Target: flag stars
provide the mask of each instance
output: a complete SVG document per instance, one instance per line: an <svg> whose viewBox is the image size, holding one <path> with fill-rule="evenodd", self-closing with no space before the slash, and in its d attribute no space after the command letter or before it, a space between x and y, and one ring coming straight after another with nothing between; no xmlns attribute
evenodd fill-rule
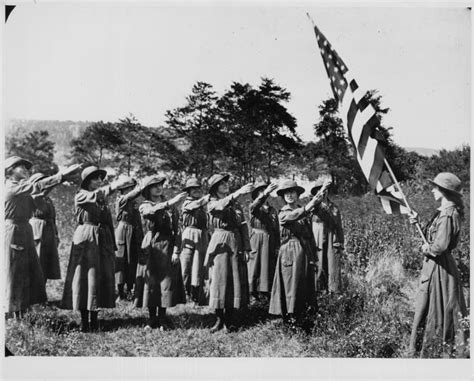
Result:
<svg viewBox="0 0 474 381"><path fill-rule="evenodd" d="M326 40L323 42L324 47L325 46L329 45L328 44Z"/></svg>

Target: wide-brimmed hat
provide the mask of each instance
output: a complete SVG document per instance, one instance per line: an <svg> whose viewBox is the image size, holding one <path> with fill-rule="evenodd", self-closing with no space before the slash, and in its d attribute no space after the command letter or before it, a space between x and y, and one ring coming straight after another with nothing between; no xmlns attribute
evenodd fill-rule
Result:
<svg viewBox="0 0 474 381"><path fill-rule="evenodd" d="M127 176L121 176L121 180L122 178L124 180L124 184L123 184L116 189L118 190L122 190L136 185L137 183L137 182L134 178Z"/></svg>
<svg viewBox="0 0 474 381"><path fill-rule="evenodd" d="M47 177L48 176L40 172L39 172L37 173L36 173L31 176L30 175L29 182L32 183L36 183L38 181Z"/></svg>
<svg viewBox="0 0 474 381"><path fill-rule="evenodd" d="M9 157L5 160L4 165L5 170L7 170L15 167L20 165L24 165L28 170L32 168L32 163L29 161L20 157L16 156L12 156L10 157Z"/></svg>
<svg viewBox="0 0 474 381"><path fill-rule="evenodd" d="M148 193L148 189L152 186L157 184L161 184L165 182L166 181L166 177L157 175L146 176L142 181L141 186L141 193L145 198L149 197Z"/></svg>
<svg viewBox="0 0 474 381"><path fill-rule="evenodd" d="M193 188L201 188L201 185L198 179L196 178L191 178L187 180L184 188L182 190L186 192Z"/></svg>
<svg viewBox="0 0 474 381"><path fill-rule="evenodd" d="M264 182L259 182L255 184L253 189L251 193L252 199L256 199L258 196L260 190L265 189L268 185L268 183Z"/></svg>
<svg viewBox="0 0 474 381"><path fill-rule="evenodd" d="M216 174L212 175L210 179L208 181L209 189L209 193L211 193L215 190L214 189L220 182L229 180L230 176L230 174L224 173L219 173L221 174Z"/></svg>
<svg viewBox="0 0 474 381"><path fill-rule="evenodd" d="M284 193L290 190L294 190L300 195L305 192L304 188L300 186L298 186L296 182L292 180L284 180L280 185L278 191L277 189L277 194L282 197Z"/></svg>
<svg viewBox="0 0 474 381"><path fill-rule="evenodd" d="M310 191L313 196L316 195L316 194L319 190L328 180L332 180L332 177L329 173L328 175L322 175L317 178Z"/></svg>
<svg viewBox="0 0 474 381"><path fill-rule="evenodd" d="M461 187L461 180L455 175L451 173L447 172L442 172L437 175L433 180L427 180L431 183L439 187L443 190L449 191L454 193L458 195L461 195L460 191Z"/></svg>
<svg viewBox="0 0 474 381"><path fill-rule="evenodd" d="M89 166L84 169L81 173L81 181L82 179L80 186L82 189L87 189L87 186L90 180L91 179L95 177L100 177L103 179L106 177L107 173L106 171L95 166Z"/></svg>

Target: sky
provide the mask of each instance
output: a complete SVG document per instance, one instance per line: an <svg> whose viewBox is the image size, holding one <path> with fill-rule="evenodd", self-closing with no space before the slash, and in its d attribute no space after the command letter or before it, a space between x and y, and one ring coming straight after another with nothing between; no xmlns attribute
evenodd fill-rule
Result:
<svg viewBox="0 0 474 381"><path fill-rule="evenodd" d="M330 6L313 3L299 3L296 7L282 1L276 5L258 2L237 3L228 1L223 3L180 3L176 6L169 3L33 3L18 5L12 12L3 33L4 118L65 120L116 121L132 112L143 125L158 126L163 124L166 111L183 105L196 81L208 82L220 96L235 81L258 86L262 77L272 78L291 93L291 99L286 106L298 122L297 132L305 141L314 140L313 126L318 120L318 105L332 94L311 24L306 15L307 11L347 65L362 89L378 89L384 106L391 108L383 123L392 127L394 141L404 147L444 148L451 149L470 142L471 106L471 14L465 7L401 6Z"/></svg>

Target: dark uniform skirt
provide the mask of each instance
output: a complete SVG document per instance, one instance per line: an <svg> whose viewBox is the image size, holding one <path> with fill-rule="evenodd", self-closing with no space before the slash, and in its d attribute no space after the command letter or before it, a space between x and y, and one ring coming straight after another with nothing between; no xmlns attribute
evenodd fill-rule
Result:
<svg viewBox="0 0 474 381"><path fill-rule="evenodd" d="M33 229L34 240L36 245L36 250L38 254L43 273L45 279L61 279L59 257L57 247L58 243L55 226L53 222L37 218L30 219L30 223Z"/></svg>
<svg viewBox="0 0 474 381"><path fill-rule="evenodd" d="M137 307L162 307L166 308L175 306L186 301L185 296L180 263L173 265L171 259L173 252L173 246L169 237L161 236L159 232L153 236L151 231L145 235L142 245L142 250L139 256L136 278L136 291L135 295Z"/></svg>
<svg viewBox="0 0 474 381"><path fill-rule="evenodd" d="M245 308L248 303L248 282L246 265L238 251L238 245L235 233L231 231L220 229L215 229L209 243L204 264L208 267L209 277L209 306L214 309L233 308L238 309Z"/></svg>
<svg viewBox="0 0 474 381"><path fill-rule="evenodd" d="M88 310L92 311L98 308L111 308L115 307L114 264L115 260L114 249L114 244L112 235L107 228L99 225L84 224L78 226L75 232L69 262L64 289L62 304L63 308L77 310Z"/></svg>
<svg viewBox="0 0 474 381"><path fill-rule="evenodd" d="M28 221L16 222L7 219L5 222L5 257L6 279L5 292L6 312L12 312L21 311L34 304L46 302L47 298L46 294L43 274L34 243L33 238L32 228Z"/></svg>
<svg viewBox="0 0 474 381"><path fill-rule="evenodd" d="M270 234L262 229L253 228L250 240L252 250L249 261L247 264L248 268L249 290L251 292L268 292L271 290L271 286L274 274L275 263L274 258L274 252L275 248L271 247L270 238Z"/></svg>
<svg viewBox="0 0 474 381"><path fill-rule="evenodd" d="M315 306L316 300L314 285L314 268L309 264L309 260L299 239L292 238L280 247L271 294L269 313L276 315L285 315L289 313L296 314L303 312L306 306Z"/></svg>

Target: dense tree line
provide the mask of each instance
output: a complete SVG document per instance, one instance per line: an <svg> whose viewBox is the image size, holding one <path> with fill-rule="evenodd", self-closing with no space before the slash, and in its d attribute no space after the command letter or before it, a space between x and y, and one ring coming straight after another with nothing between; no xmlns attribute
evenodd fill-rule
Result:
<svg viewBox="0 0 474 381"><path fill-rule="evenodd" d="M235 182L244 182L302 175L312 181L323 171L331 171L335 176L334 192L342 194L362 194L368 191L367 183L357 163L354 150L346 135L335 98L325 99L318 108L319 117L314 125L314 141L303 143L296 132L297 122L285 107L291 98L290 92L277 84L272 79L262 78L259 86L255 88L248 84L234 81L220 97L209 83L198 82L193 86L183 105L167 111L164 125L159 127L145 127L131 114L115 123L99 121L91 124L70 141L69 161L114 168L117 174L142 176L160 171L169 173L171 182L182 182L185 177L191 175L204 179L218 171L227 171L233 173ZM372 104L380 122L372 136L383 144L387 158L400 182L428 178L441 171L451 171L458 174L464 184L469 184L470 147L466 146L450 151L442 150L438 155L427 157L406 150L395 143L391 135L392 127L384 125L384 117L390 109L383 106L381 97L375 89L366 93L366 100ZM57 166L54 162L55 145L46 130L29 131L17 129L6 135L6 148L8 156L14 154L25 157L35 163L34 171L41 171L47 174L56 172Z"/></svg>

